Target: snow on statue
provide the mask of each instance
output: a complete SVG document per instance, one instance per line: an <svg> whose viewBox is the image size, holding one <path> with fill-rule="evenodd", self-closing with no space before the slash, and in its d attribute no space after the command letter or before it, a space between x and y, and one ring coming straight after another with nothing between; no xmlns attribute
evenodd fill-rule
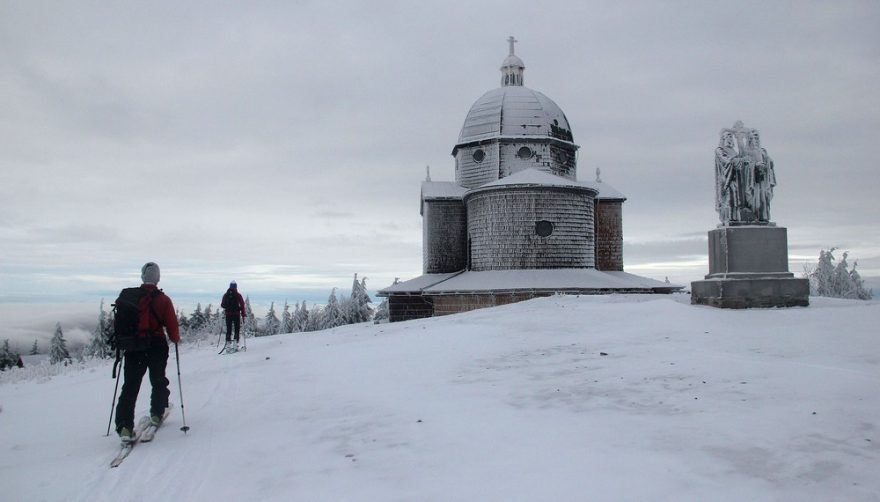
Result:
<svg viewBox="0 0 880 502"><path fill-rule="evenodd" d="M716 198L716 209L723 224L768 224L770 220L770 203L776 183L773 161L761 145L759 132L755 129L744 128L742 121L737 121L732 128L721 129L719 145L715 152Z"/></svg>

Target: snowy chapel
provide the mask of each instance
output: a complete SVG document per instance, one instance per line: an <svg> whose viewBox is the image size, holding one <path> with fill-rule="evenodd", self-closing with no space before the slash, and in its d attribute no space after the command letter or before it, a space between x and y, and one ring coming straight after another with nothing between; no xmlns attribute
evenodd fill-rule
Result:
<svg viewBox="0 0 880 502"><path fill-rule="evenodd" d="M422 183L420 200L423 223L423 275L382 289L378 296L387 297L391 322L454 313L556 294L668 293L681 287L623 272L622 206L626 197L597 177L595 181L577 181L578 150L568 121L562 110L547 96L524 86L524 63L514 52L515 38L509 37L509 54L501 65L501 87L486 92L471 106L452 152L455 162L455 182L431 181L430 176Z"/></svg>

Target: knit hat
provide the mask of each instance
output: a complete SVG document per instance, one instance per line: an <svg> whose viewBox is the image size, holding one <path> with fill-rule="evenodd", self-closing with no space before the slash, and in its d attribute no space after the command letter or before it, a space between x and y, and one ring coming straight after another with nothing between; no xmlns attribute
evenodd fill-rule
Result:
<svg viewBox="0 0 880 502"><path fill-rule="evenodd" d="M233 289L237 289L237 284L234 280L230 283L229 287Z"/></svg>
<svg viewBox="0 0 880 502"><path fill-rule="evenodd" d="M160 272L158 264L151 262L147 262L142 268L142 273L141 277L144 284L150 284L155 285L159 282L160 278Z"/></svg>

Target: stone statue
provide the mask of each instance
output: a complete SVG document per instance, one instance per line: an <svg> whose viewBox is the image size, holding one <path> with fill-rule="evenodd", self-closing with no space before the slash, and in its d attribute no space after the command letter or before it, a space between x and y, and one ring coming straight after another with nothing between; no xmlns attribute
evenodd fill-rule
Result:
<svg viewBox="0 0 880 502"><path fill-rule="evenodd" d="M775 173L773 163L766 151L760 144L760 136L758 130L752 129L749 134L746 149L746 154L752 167L753 177L753 184L750 191L750 205L753 216L759 222L770 222L770 202L773 196L773 189L776 184Z"/></svg>
<svg viewBox="0 0 880 502"><path fill-rule="evenodd" d="M722 224L768 224L770 219L770 202L776 182L772 161L760 144L760 137L757 130L745 128L740 120L731 128L721 130L719 145L715 152L716 196L716 209Z"/></svg>

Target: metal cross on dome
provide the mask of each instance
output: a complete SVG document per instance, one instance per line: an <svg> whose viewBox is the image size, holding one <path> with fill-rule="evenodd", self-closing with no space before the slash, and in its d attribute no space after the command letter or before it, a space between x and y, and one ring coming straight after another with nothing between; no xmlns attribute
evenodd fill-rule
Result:
<svg viewBox="0 0 880 502"><path fill-rule="evenodd" d="M508 36L510 37L506 40L509 42L509 55L514 55L514 43L519 42L512 36Z"/></svg>

